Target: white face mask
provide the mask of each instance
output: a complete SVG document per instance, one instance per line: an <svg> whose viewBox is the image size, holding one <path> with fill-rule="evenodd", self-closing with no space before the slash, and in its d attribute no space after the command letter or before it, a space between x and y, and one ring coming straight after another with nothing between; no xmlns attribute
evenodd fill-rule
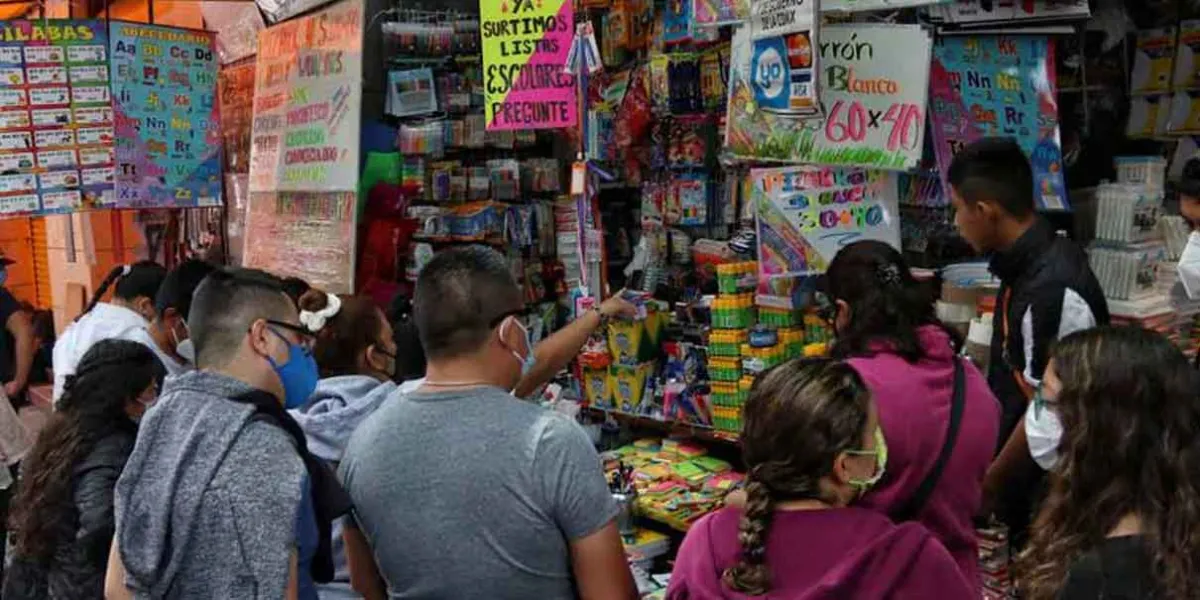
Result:
<svg viewBox="0 0 1200 600"><path fill-rule="evenodd" d="M1060 421L1051 404L1043 399L1041 390L1038 390L1025 416L1024 425L1031 457L1042 468L1048 471L1054 469L1059 461L1059 448L1063 434L1063 429Z"/></svg>
<svg viewBox="0 0 1200 600"><path fill-rule="evenodd" d="M195 356L195 350L192 340L189 338L179 343L176 349L176 353L187 362L194 365L196 361Z"/></svg>

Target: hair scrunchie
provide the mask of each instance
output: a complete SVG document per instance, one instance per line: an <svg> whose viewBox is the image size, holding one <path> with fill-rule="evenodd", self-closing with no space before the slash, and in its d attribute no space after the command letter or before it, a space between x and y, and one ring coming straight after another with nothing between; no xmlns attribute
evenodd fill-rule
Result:
<svg viewBox="0 0 1200 600"><path fill-rule="evenodd" d="M886 286L891 285L899 285L903 282L899 266L891 263L877 265L876 274L881 283Z"/></svg>
<svg viewBox="0 0 1200 600"><path fill-rule="evenodd" d="M327 303L326 307L318 311L314 311L301 310L299 317L301 322L311 333L317 333L324 327L328 320L333 317L340 311L341 305L340 299L334 294L327 294Z"/></svg>

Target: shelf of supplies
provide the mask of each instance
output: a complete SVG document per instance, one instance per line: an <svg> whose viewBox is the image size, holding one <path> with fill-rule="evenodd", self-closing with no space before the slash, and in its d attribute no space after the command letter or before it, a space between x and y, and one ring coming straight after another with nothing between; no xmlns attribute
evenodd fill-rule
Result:
<svg viewBox="0 0 1200 600"><path fill-rule="evenodd" d="M436 57L392 57L388 59L389 64L402 67L409 66L413 67L428 66L435 66L445 64L450 64L469 65L483 62L480 54L475 55L448 55Z"/></svg>
<svg viewBox="0 0 1200 600"><path fill-rule="evenodd" d="M455 236L445 235L441 236L423 235L414 235L412 239L417 242L423 242L433 244L483 244L495 246L505 246L506 242L502 238L496 237L474 236Z"/></svg>
<svg viewBox="0 0 1200 600"><path fill-rule="evenodd" d="M670 435L682 435L701 441L734 445L740 445L738 438L735 434L719 431L706 427L678 421L666 421L640 415L635 415L614 410L592 407L587 407L582 410L590 416L601 418L610 417L619 422L625 423L635 427L658 430Z"/></svg>

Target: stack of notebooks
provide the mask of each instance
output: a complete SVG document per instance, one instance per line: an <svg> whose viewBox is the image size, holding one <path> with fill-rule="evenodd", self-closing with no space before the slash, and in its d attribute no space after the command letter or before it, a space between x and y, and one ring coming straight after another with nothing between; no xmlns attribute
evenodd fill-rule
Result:
<svg viewBox="0 0 1200 600"><path fill-rule="evenodd" d="M979 549L980 576L982 585L982 599L987 600L1008 600L1011 596L1010 558L1007 526L996 524L991 526L977 530Z"/></svg>

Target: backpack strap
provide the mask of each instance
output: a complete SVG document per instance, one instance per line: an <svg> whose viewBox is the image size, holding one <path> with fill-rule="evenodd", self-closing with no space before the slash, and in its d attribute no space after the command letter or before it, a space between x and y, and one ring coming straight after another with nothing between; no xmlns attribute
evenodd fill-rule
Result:
<svg viewBox="0 0 1200 600"><path fill-rule="evenodd" d="M954 380L951 404L950 421L944 442L932 468L922 481L908 501L890 514L891 518L897 523L914 520L918 516L941 477L956 444L961 424L965 403L965 369L961 358L955 357Z"/></svg>

